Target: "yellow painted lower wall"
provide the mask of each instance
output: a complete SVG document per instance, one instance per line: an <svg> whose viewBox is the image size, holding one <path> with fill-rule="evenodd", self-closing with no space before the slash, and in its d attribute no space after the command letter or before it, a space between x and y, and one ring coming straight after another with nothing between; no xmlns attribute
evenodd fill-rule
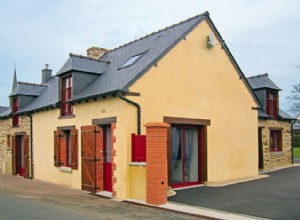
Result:
<svg viewBox="0 0 300 220"><path fill-rule="evenodd" d="M135 163L137 164L131 164L130 167L130 198L142 201L146 201L146 168L145 163L143 164Z"/></svg>

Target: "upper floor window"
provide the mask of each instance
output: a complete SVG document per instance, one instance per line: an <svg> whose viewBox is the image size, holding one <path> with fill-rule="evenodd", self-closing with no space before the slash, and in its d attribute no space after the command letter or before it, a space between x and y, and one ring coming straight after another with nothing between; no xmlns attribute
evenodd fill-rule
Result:
<svg viewBox="0 0 300 220"><path fill-rule="evenodd" d="M14 97L12 101L13 101L12 111L13 115L12 125L15 126L19 126L19 118L17 114L16 113L18 112L19 108L19 104L18 97Z"/></svg>
<svg viewBox="0 0 300 220"><path fill-rule="evenodd" d="M266 110L268 115L276 119L277 119L278 115L278 97L277 92L273 92L267 91L267 97Z"/></svg>
<svg viewBox="0 0 300 220"><path fill-rule="evenodd" d="M62 77L61 86L61 115L63 116L72 115L73 113L72 107L70 103L66 103L66 101L70 100L72 96L72 75L70 75L63 78Z"/></svg>

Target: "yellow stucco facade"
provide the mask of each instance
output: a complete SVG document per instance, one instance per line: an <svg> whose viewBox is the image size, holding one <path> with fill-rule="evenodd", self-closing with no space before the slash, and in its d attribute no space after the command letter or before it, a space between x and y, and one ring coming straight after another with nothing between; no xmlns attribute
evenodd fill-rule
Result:
<svg viewBox="0 0 300 220"><path fill-rule="evenodd" d="M129 88L130 91L140 93L140 96L128 98L140 104L141 108L141 125L151 122L163 122L164 116L194 119L203 119L210 120L211 124L207 128L207 182L219 182L255 176L258 172L257 126L258 127L257 111L252 109L257 107L255 100L242 80L219 42L211 50L206 47L206 38L212 31L205 20L192 31L173 48L155 65L151 68ZM113 117L117 118L115 134L116 138L115 146L116 152L114 159L116 166L114 173L116 180L114 186L117 198L124 199L133 197L141 200L145 199L146 175L144 166L130 166L131 158L131 133L136 133L137 120L135 107L118 98L109 96L104 99L100 98L72 106L75 117L61 119L59 109L33 113L34 154L34 177L46 181L64 185L77 189L81 189L81 160L79 152L78 170L66 171L54 166L54 140L53 133L58 127L69 126L75 126L80 135L80 126L91 125L93 119ZM78 151L81 152L81 136L78 135ZM146 129L141 126L143 135Z"/></svg>

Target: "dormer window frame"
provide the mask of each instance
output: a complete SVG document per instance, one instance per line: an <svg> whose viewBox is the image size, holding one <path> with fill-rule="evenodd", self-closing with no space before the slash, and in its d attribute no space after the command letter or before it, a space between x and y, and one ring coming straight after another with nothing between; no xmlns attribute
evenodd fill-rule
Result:
<svg viewBox="0 0 300 220"><path fill-rule="evenodd" d="M143 57L144 54L148 52L148 49L147 51L133 55L126 60L118 69L118 71L124 69L125 69L135 64L139 60Z"/></svg>
<svg viewBox="0 0 300 220"><path fill-rule="evenodd" d="M266 90L266 113L271 117L275 119L277 119L278 118L279 108L278 91L274 90Z"/></svg>
<svg viewBox="0 0 300 220"><path fill-rule="evenodd" d="M71 99L73 95L73 75L71 74L69 74L62 77L61 78L61 87L60 91L61 97L61 115L62 117L69 116L73 116L73 108L71 104L65 102Z"/></svg>
<svg viewBox="0 0 300 220"><path fill-rule="evenodd" d="M12 118L12 126L14 127L18 127L19 125L19 117L17 113L19 110L19 98L18 96L14 96L13 98L12 96L12 115L13 113Z"/></svg>

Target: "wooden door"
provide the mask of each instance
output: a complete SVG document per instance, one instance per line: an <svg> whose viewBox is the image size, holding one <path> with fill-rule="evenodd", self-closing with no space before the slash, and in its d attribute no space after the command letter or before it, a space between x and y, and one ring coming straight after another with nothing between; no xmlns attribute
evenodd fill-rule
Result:
<svg viewBox="0 0 300 220"><path fill-rule="evenodd" d="M22 141L23 137L18 135L17 137L16 135L16 174L19 174L20 176L24 176L24 170L23 151L24 153L23 145Z"/></svg>
<svg viewBox="0 0 300 220"><path fill-rule="evenodd" d="M263 153L262 138L262 128L258 128L258 146L259 158L258 162L259 161L258 167L260 168L258 169L262 169L264 168L263 159Z"/></svg>
<svg viewBox="0 0 300 220"><path fill-rule="evenodd" d="M104 165L103 163L104 169L104 176L103 189L106 191L112 192L112 155L111 136L111 126L104 126L103 129L104 134L103 135L104 139L103 137L104 143L103 142L104 152Z"/></svg>
<svg viewBox="0 0 300 220"><path fill-rule="evenodd" d="M17 174L16 169L16 136L12 136L12 175L16 175Z"/></svg>
<svg viewBox="0 0 300 220"><path fill-rule="evenodd" d="M96 183L96 140L97 126L85 126L81 127L81 135L82 159L82 189L88 191L92 192L96 192L99 187Z"/></svg>

